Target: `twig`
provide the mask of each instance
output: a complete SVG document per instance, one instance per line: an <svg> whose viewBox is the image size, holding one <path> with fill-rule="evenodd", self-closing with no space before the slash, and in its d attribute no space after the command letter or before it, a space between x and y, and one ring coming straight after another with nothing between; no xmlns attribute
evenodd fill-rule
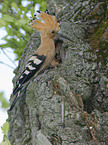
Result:
<svg viewBox="0 0 108 145"><path fill-rule="evenodd" d="M13 69L15 69L15 68L1 61L0 62L0 63L5 65Z"/></svg>
<svg viewBox="0 0 108 145"><path fill-rule="evenodd" d="M7 55L5 51L1 48L1 49L8 59L16 66L17 66L11 58Z"/></svg>
<svg viewBox="0 0 108 145"><path fill-rule="evenodd" d="M21 38L26 42L28 42L24 37L22 34Z"/></svg>

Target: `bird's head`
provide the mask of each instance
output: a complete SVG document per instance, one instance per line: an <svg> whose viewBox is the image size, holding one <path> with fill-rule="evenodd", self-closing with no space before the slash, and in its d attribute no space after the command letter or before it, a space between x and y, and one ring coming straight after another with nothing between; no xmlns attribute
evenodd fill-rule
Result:
<svg viewBox="0 0 108 145"><path fill-rule="evenodd" d="M33 28L40 32L42 37L48 37L54 39L59 30L59 25L61 24L57 23L56 17L54 15L50 15L44 12L42 12L37 16L43 20L41 21L40 21L36 19L32 20L32 23L30 24L32 28Z"/></svg>

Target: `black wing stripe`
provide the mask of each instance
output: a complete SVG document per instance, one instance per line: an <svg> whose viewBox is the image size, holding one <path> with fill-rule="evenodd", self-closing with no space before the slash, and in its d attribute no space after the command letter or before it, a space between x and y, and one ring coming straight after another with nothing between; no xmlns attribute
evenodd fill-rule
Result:
<svg viewBox="0 0 108 145"><path fill-rule="evenodd" d="M34 76L37 71L38 73L38 71L44 62L46 58L47 57L43 55L39 56L38 54L36 54L32 55L32 56L29 60L27 64L25 69L24 70L21 74L17 81L16 86L13 92L13 96L14 95L21 89L23 84L25 83ZM35 61L34 59L33 55L34 57L35 55ZM33 57L33 61L32 59Z"/></svg>
<svg viewBox="0 0 108 145"><path fill-rule="evenodd" d="M10 107L9 111L11 111L15 105L18 99L18 93L15 97L14 101L13 101L11 106Z"/></svg>

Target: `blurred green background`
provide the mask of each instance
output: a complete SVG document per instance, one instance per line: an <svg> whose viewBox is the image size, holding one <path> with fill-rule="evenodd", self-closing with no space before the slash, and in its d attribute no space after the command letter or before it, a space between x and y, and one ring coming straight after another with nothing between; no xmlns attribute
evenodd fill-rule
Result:
<svg viewBox="0 0 108 145"><path fill-rule="evenodd" d="M5 90L8 87L9 90L11 85L12 87L12 78L14 74L13 73L14 70L17 66L18 61L20 58L24 49L28 42L30 37L33 32L33 30L29 25L28 27L28 23L30 19L36 11L37 10L45 11L47 7L47 3L46 0L4 0L0 0L0 70L1 68L0 73L2 80L0 80L0 118L1 116L0 125L0 129L4 122L1 122L2 119L2 121L6 120L7 114L7 109L10 105L9 102L9 98L7 98ZM9 82L8 78L6 81L6 76L10 77L11 78L11 82ZM2 137L0 132L0 141L1 143L1 138L4 138ZM4 82L4 88L2 92L3 84ZM5 56L8 59L4 59ZM14 53L14 57L12 56ZM12 55L10 54L13 53ZM12 73L13 75L10 74ZM0 131L1 133L1 128ZM5 74L4 72L5 70Z"/></svg>

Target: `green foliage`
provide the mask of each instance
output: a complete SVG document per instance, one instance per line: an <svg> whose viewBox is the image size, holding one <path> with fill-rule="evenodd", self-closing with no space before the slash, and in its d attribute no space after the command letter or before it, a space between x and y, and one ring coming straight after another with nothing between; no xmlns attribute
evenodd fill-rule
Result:
<svg viewBox="0 0 108 145"><path fill-rule="evenodd" d="M8 135L9 127L9 123L7 122L5 122L1 128L4 134L4 141L1 142L0 145L11 145L9 140L7 136Z"/></svg>
<svg viewBox="0 0 108 145"><path fill-rule="evenodd" d="M45 10L47 5L46 0L37 0L27 1L29 2L27 6L25 8L22 4L23 0L3 0L0 4L0 12L2 16L0 19L0 27L5 27L6 31L7 31L7 35L5 37L1 38L7 42L8 43L0 45L1 48L5 48L9 47L13 49L15 50L13 51L17 54L18 58L16 59L19 59L20 58L24 48L27 44L27 41L28 43L30 37L33 32L32 27L31 29L29 25L28 27L28 23L29 19L27 15L28 13L31 14L32 17L35 12L35 5L36 3L40 4L40 10L43 11ZM22 29L23 31L23 32L21 31ZM24 31L24 35L23 33Z"/></svg>
<svg viewBox="0 0 108 145"><path fill-rule="evenodd" d="M7 138L6 137L4 142L3 140L0 144L1 145L11 145L9 139Z"/></svg>
<svg viewBox="0 0 108 145"><path fill-rule="evenodd" d="M42 11L46 10L44 9L48 7L47 6L46 0L37 0L37 3L40 4L40 10Z"/></svg>
<svg viewBox="0 0 108 145"><path fill-rule="evenodd" d="M6 121L1 128L4 134L4 135L8 135L9 125L8 121L7 123Z"/></svg>
<svg viewBox="0 0 108 145"><path fill-rule="evenodd" d="M4 93L2 92L0 92L0 101L2 104L2 108L6 109L7 108L10 106L6 99L5 100Z"/></svg>

